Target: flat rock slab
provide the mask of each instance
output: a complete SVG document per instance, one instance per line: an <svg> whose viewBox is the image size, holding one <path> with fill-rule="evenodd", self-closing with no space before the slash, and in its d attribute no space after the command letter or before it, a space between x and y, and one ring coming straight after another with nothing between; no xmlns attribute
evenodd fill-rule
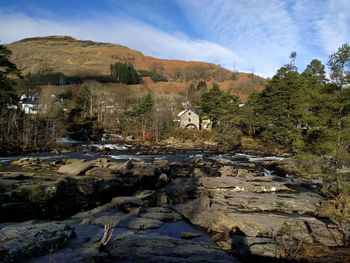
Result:
<svg viewBox="0 0 350 263"><path fill-rule="evenodd" d="M322 221L314 217L308 216L268 213L259 213L227 212L218 210L216 206L211 206L211 200L207 197L202 197L191 201L173 206L175 210L181 214L193 224L204 228L210 231L223 234L227 237L234 233L251 237L261 237L274 238L278 236L284 236L290 239L300 240L304 243L315 244L321 244L327 246L339 246L343 245L343 236L340 230L334 223Z"/></svg>
<svg viewBox="0 0 350 263"><path fill-rule="evenodd" d="M149 208L142 210L140 214L139 215L140 217L150 219L155 219L160 220L164 222L170 222L177 221L182 219L182 216L178 213L177 213L172 210L166 208L156 207L154 208Z"/></svg>
<svg viewBox="0 0 350 263"><path fill-rule="evenodd" d="M313 217L280 215L268 213L267 214L261 213L227 213L227 224L231 224L232 228L236 228L239 232L243 232L246 236L255 237L268 237L272 238L278 236L284 236L288 239L294 239L299 240L305 243L314 244L321 244L327 246L339 246L344 245L343 240L343 236L336 225L329 222L324 222ZM220 223L225 223L224 221Z"/></svg>
<svg viewBox="0 0 350 263"><path fill-rule="evenodd" d="M118 223L118 227L122 227L132 229L139 230L148 229L159 228L163 223L162 221L154 219L142 218L132 215L131 215L124 218Z"/></svg>
<svg viewBox="0 0 350 263"><path fill-rule="evenodd" d="M72 176L76 176L82 174L83 174L89 169L94 166L94 163L92 162L84 162L76 161L59 167L58 172L64 174Z"/></svg>
<svg viewBox="0 0 350 263"><path fill-rule="evenodd" d="M145 234L128 235L125 237L115 241L111 246L112 247L109 251L110 258L115 261L128 262L163 262L168 263L187 262L191 263L198 262L202 262L233 263L238 262L235 258L220 250L215 247L199 242L194 242L187 240L177 239L156 233L149 233Z"/></svg>
<svg viewBox="0 0 350 263"><path fill-rule="evenodd" d="M272 176L266 177L253 177L248 180L243 178L234 177L228 176L224 176L220 177L205 177L199 178L199 181L202 186L208 190L215 190L233 192L251 192L262 193L266 192L289 191L293 191L287 186L287 182L282 182L277 178Z"/></svg>
<svg viewBox="0 0 350 263"><path fill-rule="evenodd" d="M319 207L324 198L323 198L317 194L311 193L301 193L297 194L293 193L262 193L240 192L231 192L223 191L225 192L215 191L212 198L212 207L219 210L231 212L234 211L268 212L276 212L306 214L314 215Z"/></svg>

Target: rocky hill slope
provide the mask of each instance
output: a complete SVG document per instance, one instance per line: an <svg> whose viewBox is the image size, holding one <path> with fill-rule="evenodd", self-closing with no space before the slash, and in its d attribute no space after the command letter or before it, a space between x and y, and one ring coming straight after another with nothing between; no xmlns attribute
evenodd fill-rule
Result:
<svg viewBox="0 0 350 263"><path fill-rule="evenodd" d="M117 62L122 62L131 63L138 70L154 70L167 78L168 82L187 83L198 80L204 80L208 82L218 82L223 89L231 91L242 97L245 97L255 90L260 90L266 80L252 74L233 72L214 64L201 62L174 60L167 60L150 57L124 46L114 44L80 40L67 36L49 36L24 39L8 45L8 47L13 53L11 59L21 71L24 76L29 73L33 74L60 73L70 77L85 77L106 76L110 74L110 65Z"/></svg>

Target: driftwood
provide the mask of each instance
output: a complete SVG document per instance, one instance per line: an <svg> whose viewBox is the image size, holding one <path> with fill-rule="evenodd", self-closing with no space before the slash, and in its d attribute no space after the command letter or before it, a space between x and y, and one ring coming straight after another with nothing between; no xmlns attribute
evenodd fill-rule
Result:
<svg viewBox="0 0 350 263"><path fill-rule="evenodd" d="M113 231L112 225L111 224L108 224L104 225L104 233L102 238L100 242L99 252L100 251L102 251L107 244L110 239L111 239Z"/></svg>

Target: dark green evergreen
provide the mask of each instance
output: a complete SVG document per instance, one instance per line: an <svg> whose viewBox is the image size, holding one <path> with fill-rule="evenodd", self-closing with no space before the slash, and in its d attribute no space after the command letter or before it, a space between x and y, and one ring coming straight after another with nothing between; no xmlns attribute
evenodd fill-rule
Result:
<svg viewBox="0 0 350 263"><path fill-rule="evenodd" d="M132 64L122 63L123 62L118 62L116 63L111 65L110 68L111 72L111 76L113 76L117 82L123 83L128 85L135 84L139 84L140 82L140 78L138 74L134 68Z"/></svg>
<svg viewBox="0 0 350 263"><path fill-rule="evenodd" d="M16 66L16 65L12 63L9 59L11 55L11 51L7 49L4 45L0 45L0 107L3 108L4 106L17 103L18 98L14 89L14 79L19 76L20 76L19 71Z"/></svg>

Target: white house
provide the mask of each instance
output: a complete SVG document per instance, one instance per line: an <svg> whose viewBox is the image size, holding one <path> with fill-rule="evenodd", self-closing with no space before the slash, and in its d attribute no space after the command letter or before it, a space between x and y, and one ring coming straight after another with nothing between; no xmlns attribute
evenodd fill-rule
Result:
<svg viewBox="0 0 350 263"><path fill-rule="evenodd" d="M178 115L179 126L185 129L200 129L200 119L199 115L192 110L191 109L188 109L181 111Z"/></svg>
<svg viewBox="0 0 350 263"><path fill-rule="evenodd" d="M26 114L37 114L38 112L38 97L34 95L27 95L23 94L20 99L20 102L21 108L25 113Z"/></svg>

